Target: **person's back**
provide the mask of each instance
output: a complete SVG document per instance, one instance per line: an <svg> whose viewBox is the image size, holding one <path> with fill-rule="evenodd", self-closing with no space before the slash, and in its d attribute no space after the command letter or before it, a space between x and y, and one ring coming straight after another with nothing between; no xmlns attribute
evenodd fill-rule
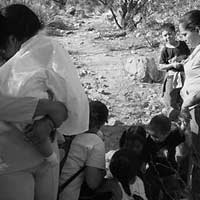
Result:
<svg viewBox="0 0 200 200"><path fill-rule="evenodd" d="M64 182L74 174L81 168L84 166L86 166L98 168L104 170L105 168L105 146L101 138L95 134L93 133L85 133L78 135L73 139L67 159L65 165L62 170L62 174L60 180L60 184L64 183ZM61 195L60 194L61 199L65 199L66 197L70 200L74 200L78 199L81 186L83 182L84 178L84 173L82 173L72 181L65 189Z"/></svg>
<svg viewBox="0 0 200 200"><path fill-rule="evenodd" d="M78 200L82 184L86 182L87 186L92 190L96 189L102 182L105 175L105 146L103 140L96 134L100 128L107 120L108 115L108 111L105 105L98 101L90 102L90 126L88 131L84 133L77 135L73 140L71 144L67 159L61 173L60 181L60 185L61 185L79 170L84 167L84 171L80 174L70 183L65 188L60 195L60 199L63 200L67 199L72 200Z"/></svg>
<svg viewBox="0 0 200 200"><path fill-rule="evenodd" d="M130 149L124 149L123 148L119 150L113 155L110 165L110 170L113 176L113 180L108 180L108 186L106 187L109 187L109 181L110 183L110 188L113 194L112 199L115 200L125 200L136 199L134 198L135 192L134 182L138 179L136 175L140 164L139 165L139 160L137 155ZM141 196L140 199L142 199Z"/></svg>

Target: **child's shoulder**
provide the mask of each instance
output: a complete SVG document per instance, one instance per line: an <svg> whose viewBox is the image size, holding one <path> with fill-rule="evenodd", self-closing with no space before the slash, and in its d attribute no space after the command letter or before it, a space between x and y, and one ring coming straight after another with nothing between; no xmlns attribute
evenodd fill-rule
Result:
<svg viewBox="0 0 200 200"><path fill-rule="evenodd" d="M117 180L113 178L109 179L106 179L104 183L100 189L99 188L98 192L112 192L112 200L121 200L122 198L122 193L121 188Z"/></svg>
<svg viewBox="0 0 200 200"><path fill-rule="evenodd" d="M177 128L173 130L172 130L169 135L166 139L166 143L171 146L176 146L185 141L185 136L183 132L178 128Z"/></svg>

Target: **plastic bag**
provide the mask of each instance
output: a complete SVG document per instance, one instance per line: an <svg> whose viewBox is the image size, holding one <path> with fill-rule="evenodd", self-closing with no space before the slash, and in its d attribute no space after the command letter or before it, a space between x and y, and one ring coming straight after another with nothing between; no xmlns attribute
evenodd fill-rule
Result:
<svg viewBox="0 0 200 200"><path fill-rule="evenodd" d="M61 126L58 131L66 135L78 134L88 130L89 118L89 108L87 96L85 94L75 69L67 52L54 40L40 34L38 34L23 44L20 50L7 62L0 68L0 90L3 94L22 97L25 96L29 96L41 98L48 98L48 91L50 91L53 95L54 100L62 101L66 106L68 110L68 118Z"/></svg>

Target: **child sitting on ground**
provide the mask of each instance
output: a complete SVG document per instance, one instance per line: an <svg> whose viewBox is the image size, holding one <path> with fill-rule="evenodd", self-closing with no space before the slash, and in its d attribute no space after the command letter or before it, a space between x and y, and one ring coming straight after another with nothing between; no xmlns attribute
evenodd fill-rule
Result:
<svg viewBox="0 0 200 200"><path fill-rule="evenodd" d="M145 200L147 199L145 192L144 185L142 179L141 180L142 175L141 171L143 171L144 163L144 148L146 141L146 132L143 126L137 125L133 125L128 128L128 129L124 131L120 139L119 144L120 149L126 148L132 150L138 158L139 166L137 173L136 179L134 183L131 188L133 193L141 197ZM118 150L110 150L106 155L106 162L107 178L112 178L113 176L109 169L110 162L112 158L113 154Z"/></svg>
<svg viewBox="0 0 200 200"><path fill-rule="evenodd" d="M151 196L153 200L159 199L159 196L161 189L166 195L170 193L171 196L175 195L174 190L178 190L178 185L174 188L172 188L174 184L172 184L177 182L174 176L177 175L177 163L175 159L176 147L183 142L184 142L185 138L184 134L178 127L172 130L171 129L171 122L168 117L161 114L152 118L149 124L149 136L147 137L146 150L148 155L147 160L148 165L149 163L149 167L146 173L146 178L151 186ZM164 185L160 182L161 178L163 180L167 180L165 187L169 186L172 187L168 190L172 190L174 191L168 191L166 192L162 186ZM166 198L170 199L168 195Z"/></svg>
<svg viewBox="0 0 200 200"><path fill-rule="evenodd" d="M89 106L90 110L89 121L89 128L86 132L76 135L72 141L70 147L68 154L61 172L60 179L60 195L60 200L65 200L67 199L74 200L91 198L95 194L95 190L101 185L104 179L105 173L105 145L102 139L99 135L99 131L104 125L107 122L109 113L107 106L103 103L99 101L90 101ZM80 173L73 179L71 179L79 170ZM70 178L72 181L66 186L65 184Z"/></svg>
<svg viewBox="0 0 200 200"><path fill-rule="evenodd" d="M138 171L140 160L139 162L138 157L132 150L123 148L117 151L116 151L112 157L110 164L110 170L113 176L113 178L106 181L103 188L101 190L105 192L106 191L111 191L112 193L112 200L143 200L143 198L137 195L133 192L132 186L134 185L136 179L137 169Z"/></svg>

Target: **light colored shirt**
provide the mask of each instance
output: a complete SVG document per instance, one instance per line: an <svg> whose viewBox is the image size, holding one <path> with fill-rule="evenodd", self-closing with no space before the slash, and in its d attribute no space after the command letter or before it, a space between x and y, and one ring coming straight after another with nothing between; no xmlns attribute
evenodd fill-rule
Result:
<svg viewBox="0 0 200 200"><path fill-rule="evenodd" d="M89 118L89 108L88 99L83 89L75 68L68 53L64 49L58 42L48 37L41 34L38 34L25 42L17 53L0 68L0 91L4 94L19 97L29 96L41 98L47 98L49 97L55 100L63 102L66 106L68 110L68 117L58 130L60 132L67 135L78 134L88 130Z"/></svg>
<svg viewBox="0 0 200 200"><path fill-rule="evenodd" d="M89 133L84 133L79 135L78 135L73 139L67 159L62 171L62 173L60 179L60 184L62 184L67 180L74 174L82 167L84 166L84 165L101 169L105 169L105 147L104 143L100 137L95 134ZM61 200L77 200L79 196L80 190L83 180L84 176L84 172L83 172L71 182L64 190L61 194L60 197Z"/></svg>
<svg viewBox="0 0 200 200"><path fill-rule="evenodd" d="M0 93L0 120L2 120L0 123L0 165L4 166L2 169L0 166L0 174L4 174L29 168L34 167L43 161L43 157L36 151L35 147L25 140L24 134L20 131L14 126L13 126L11 122L23 122L29 120L31 121L35 111L38 101L37 99L33 98L16 98L5 96Z"/></svg>
<svg viewBox="0 0 200 200"><path fill-rule="evenodd" d="M184 64L185 80L184 85L181 91L181 95L182 95L184 101L184 98L187 98L188 95L192 96L196 94L196 93L200 91L200 45L198 45L194 50L190 56L189 56L187 60Z"/></svg>
<svg viewBox="0 0 200 200"><path fill-rule="evenodd" d="M189 99L193 97L198 93L200 92L200 45L198 45L194 50L190 56L188 58L184 65L185 76L185 80L184 85L181 91L181 94L183 101L189 98ZM195 111L193 108L190 113L193 120L190 120L190 128L192 132L198 134L199 132L199 127L195 119Z"/></svg>

